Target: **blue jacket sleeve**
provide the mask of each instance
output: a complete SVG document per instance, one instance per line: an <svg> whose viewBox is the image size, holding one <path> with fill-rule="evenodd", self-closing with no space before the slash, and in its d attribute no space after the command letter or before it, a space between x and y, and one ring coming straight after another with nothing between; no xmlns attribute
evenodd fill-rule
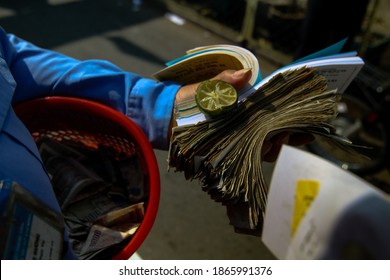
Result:
<svg viewBox="0 0 390 280"><path fill-rule="evenodd" d="M101 60L94 60L80 61L50 50L40 48L13 35L2 33L1 37L2 44L7 37L7 42L3 44L4 56L17 84L14 96L13 103L21 102L25 100L39 97L59 95L85 98L100 102L124 113L142 128L155 149L168 149L168 132L172 115L174 98L180 86L173 83L163 83L144 78L136 74L124 71L111 63Z"/></svg>

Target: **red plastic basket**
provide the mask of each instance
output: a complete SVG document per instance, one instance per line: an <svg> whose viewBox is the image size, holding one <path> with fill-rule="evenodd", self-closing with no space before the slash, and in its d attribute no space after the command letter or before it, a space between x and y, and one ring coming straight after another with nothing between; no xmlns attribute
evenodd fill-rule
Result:
<svg viewBox="0 0 390 280"><path fill-rule="evenodd" d="M160 197L160 180L159 171L155 155L150 143L143 132L136 124L123 114L104 105L91 101L82 99L66 97L47 97L24 102L15 106L15 111L19 117L27 127L35 140L37 140L41 137L48 136L55 140L60 141L64 139L82 143L90 147L97 147L100 145L112 147L119 154L132 155L136 152L139 157L148 178L147 191L149 195L146 205L144 218L139 228L128 244L118 253L111 258L114 259L128 259L134 254L144 241L151 229L156 218Z"/></svg>

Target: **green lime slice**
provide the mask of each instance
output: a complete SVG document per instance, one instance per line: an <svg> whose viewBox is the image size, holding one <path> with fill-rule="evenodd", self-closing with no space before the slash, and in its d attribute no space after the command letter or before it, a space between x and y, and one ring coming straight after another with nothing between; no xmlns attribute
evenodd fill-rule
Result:
<svg viewBox="0 0 390 280"><path fill-rule="evenodd" d="M212 117L216 117L231 111L236 108L238 100L238 96L237 92L233 86L226 82L221 80L206 80L208 81L201 82L196 90L195 99L197 104L201 111L208 115Z"/></svg>

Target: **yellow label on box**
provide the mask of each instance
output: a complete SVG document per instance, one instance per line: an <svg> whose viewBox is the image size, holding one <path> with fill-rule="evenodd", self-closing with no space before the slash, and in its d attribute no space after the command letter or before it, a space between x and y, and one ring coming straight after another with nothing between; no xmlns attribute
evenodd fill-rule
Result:
<svg viewBox="0 0 390 280"><path fill-rule="evenodd" d="M311 204L317 195L321 184L317 181L311 180L298 180L296 184L295 196L295 200L293 213L291 225L291 236L293 237L302 219L309 208Z"/></svg>

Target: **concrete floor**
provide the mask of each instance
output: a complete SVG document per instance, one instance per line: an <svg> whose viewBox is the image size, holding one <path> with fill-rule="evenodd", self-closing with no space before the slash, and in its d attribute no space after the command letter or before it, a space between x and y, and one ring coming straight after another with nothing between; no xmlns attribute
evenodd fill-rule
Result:
<svg viewBox="0 0 390 280"><path fill-rule="evenodd" d="M43 47L58 51L79 59L106 59L128 71L135 72L147 77L164 67L164 63L184 54L186 50L203 45L233 43L190 22L179 25L169 20L163 7L158 4L162 1L146 1L139 11L134 11L130 0L3 0L0 6L0 25L6 30ZM155 150L156 156L160 167L161 185L161 198L159 211L153 229L137 252L142 259L274 259L272 255L257 237L234 233L225 213L225 208L211 200L200 188L196 182L187 182L182 174L167 171L167 152ZM260 65L264 76L278 67L266 59L260 58ZM265 164L267 177L272 173L272 164Z"/></svg>

